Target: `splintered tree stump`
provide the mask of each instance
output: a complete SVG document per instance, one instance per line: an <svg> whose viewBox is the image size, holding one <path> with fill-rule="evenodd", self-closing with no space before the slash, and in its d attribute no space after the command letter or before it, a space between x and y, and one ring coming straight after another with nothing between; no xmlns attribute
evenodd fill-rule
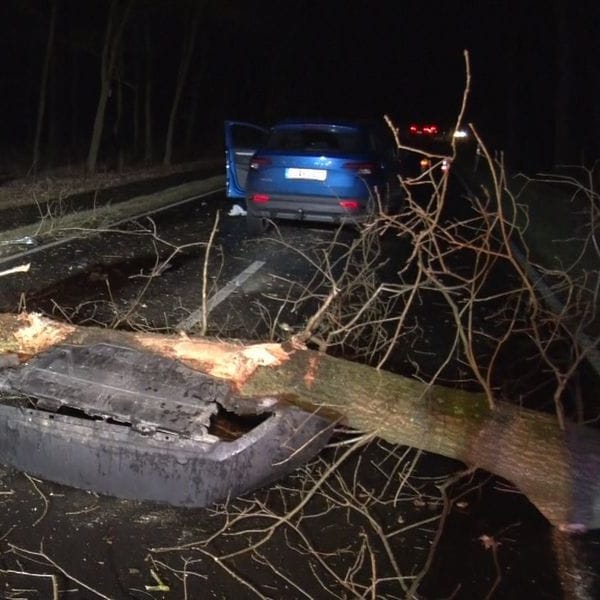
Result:
<svg viewBox="0 0 600 600"><path fill-rule="evenodd" d="M554 416L499 402L491 409L484 395L431 385L387 372L306 349L279 344L244 344L184 336L129 332L74 326L47 319L34 314L2 314L0 318L0 357L4 356L4 364L10 364L9 356L24 360L58 344L87 344L107 342L148 350L180 361L201 372L224 379L242 395L258 398L269 396L344 423L350 427L374 433L389 442L410 446L462 461L500 476L515 484L554 526L569 532L600 528L600 436L597 430L571 424L561 431Z"/></svg>

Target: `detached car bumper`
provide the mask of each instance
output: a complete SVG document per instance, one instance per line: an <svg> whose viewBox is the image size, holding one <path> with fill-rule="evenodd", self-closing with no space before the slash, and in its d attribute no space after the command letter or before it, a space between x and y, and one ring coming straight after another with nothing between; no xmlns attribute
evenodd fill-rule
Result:
<svg viewBox="0 0 600 600"><path fill-rule="evenodd" d="M265 421L249 433L232 442L219 441L203 442L166 435L145 436L129 428L100 421L84 421L75 417L45 414L35 410L0 405L0 463L54 482L121 498L159 502L176 506L203 507L215 502L240 495L282 477L314 456L328 440L324 420L293 409L278 409Z"/></svg>
<svg viewBox="0 0 600 600"><path fill-rule="evenodd" d="M275 398L244 398L233 393L226 382L195 371L176 361L134 349L106 344L96 344L91 346L58 346L22 365L0 370L0 463L58 483L122 498L160 502L178 506L199 507L242 494L279 478L311 459L327 442L331 434L331 424L320 417L289 406L280 406ZM215 428L215 421L221 416L239 429L231 436L232 428Z"/></svg>

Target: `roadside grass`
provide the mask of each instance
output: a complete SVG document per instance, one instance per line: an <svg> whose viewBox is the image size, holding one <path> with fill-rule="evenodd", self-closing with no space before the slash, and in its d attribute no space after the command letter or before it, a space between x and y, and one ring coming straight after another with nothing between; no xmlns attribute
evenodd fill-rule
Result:
<svg viewBox="0 0 600 600"><path fill-rule="evenodd" d="M101 172L91 175L84 174L81 168L74 168L70 167L58 168L36 176L28 176L11 180L0 185L0 210L45 203L60 198L64 198L76 194L105 189L133 182L157 178L168 175L187 172L222 162L214 158L209 158L203 160L184 163L167 167L159 165L131 168L117 172Z"/></svg>
<svg viewBox="0 0 600 600"><path fill-rule="evenodd" d="M594 227L599 228L591 213L589 201L582 192L566 182L556 180L551 182L545 177L530 178L518 174L509 185L518 203L524 206L527 212L527 221L524 235L533 259L542 266L551 270L569 270L575 267L582 271L592 272L598 271L600 258L592 245L586 243Z"/></svg>
<svg viewBox="0 0 600 600"><path fill-rule="evenodd" d="M82 235L82 229L88 230L101 229L124 219L155 210L191 196L211 191L224 185L224 176L215 176L202 180L183 184L151 194L139 196L126 201L115 204L106 203L87 210L68 212L63 212L58 207L58 212L54 214L50 213L41 217L38 221L6 231L0 232L0 242L28 237L35 237L38 241L45 236L56 235L68 235L73 234Z"/></svg>
<svg viewBox="0 0 600 600"><path fill-rule="evenodd" d="M578 321L575 340L585 353L596 374L600 375L600 248L600 197L594 188L592 176L587 182L580 176L586 171L578 168L578 177L550 174L544 174L532 179L522 176L515 177L515 184L520 183L522 187L516 197L527 208L529 221L523 235L533 261L541 267L542 279L548 284L559 303L557 307L572 322Z"/></svg>
<svg viewBox="0 0 600 600"><path fill-rule="evenodd" d="M586 275L598 279L600 275L600 250L594 243L594 235L597 243L600 232L600 198L592 186L588 186L582 177L569 177L558 174L539 174L531 176L520 173L515 175L507 175L503 183L503 210L510 215L514 214L516 228L521 231L529 260L547 274L567 272L573 279ZM489 168L483 163L477 168L473 168L470 159L461 160L461 175L469 181L476 194L482 190L491 195L495 187ZM581 176L586 169L573 167L571 171L578 171ZM503 165L497 165L498 173L503 169Z"/></svg>
<svg viewBox="0 0 600 600"><path fill-rule="evenodd" d="M72 196L88 192L95 192L137 182L159 179L166 176L189 172L219 164L220 160L209 158L200 161L190 162L168 167L161 166L145 167L118 172L107 172L90 175L83 175L81 169L66 168L56 169L38 177L30 176L12 180L0 186L0 211L37 206L39 217L28 224L0 232L0 242L6 243L28 237L35 237L37 241L50 235L69 235L69 230L96 229L104 227L111 223L168 205L195 194L200 194L223 185L224 177L218 176L174 186L155 193L142 195L120 202L111 203L110 199L97 202L94 207L78 211L76 207L67 208L68 201Z"/></svg>
<svg viewBox="0 0 600 600"><path fill-rule="evenodd" d="M600 249L597 244L600 231L600 190L598 185L600 173L600 163L589 169L582 166L560 166L555 171L527 175L522 173L510 174L500 158L494 165L498 173L502 175L504 210L513 210L512 202L517 206L516 225L522 232L531 260L543 268L551 270L568 270L575 268L586 271L598 271L600 264ZM463 175L478 187L492 191L494 187L490 167L476 158L463 160L461 166ZM593 237L597 237L594 248Z"/></svg>
<svg viewBox="0 0 600 600"><path fill-rule="evenodd" d="M544 302L569 334L573 351L579 358L586 357L596 374L600 374L600 200L597 182L600 170L598 165L591 169L580 166L561 167L550 173L542 173L530 176L524 174L508 175L501 158L492 165L478 164L466 161L461 164L461 172L476 190L492 197L494 188L501 199L503 211L515 225L515 235L511 236L515 255Z"/></svg>

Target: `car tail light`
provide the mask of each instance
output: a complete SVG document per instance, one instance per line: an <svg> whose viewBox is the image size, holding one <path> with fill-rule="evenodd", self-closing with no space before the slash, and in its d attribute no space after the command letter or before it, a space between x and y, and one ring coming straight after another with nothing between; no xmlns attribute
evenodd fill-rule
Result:
<svg viewBox="0 0 600 600"><path fill-rule="evenodd" d="M356 200L341 200L343 201L339 201L339 205L343 208L348 210L353 211L357 210L359 207L359 202Z"/></svg>
<svg viewBox="0 0 600 600"><path fill-rule="evenodd" d="M257 170L263 167L270 165L272 161L271 160L270 158L262 157L256 157L251 160L249 167L250 169Z"/></svg>
<svg viewBox="0 0 600 600"><path fill-rule="evenodd" d="M359 175L371 175L375 172L375 167L372 163L356 162L350 162L344 164L344 168L354 171Z"/></svg>
<svg viewBox="0 0 600 600"><path fill-rule="evenodd" d="M431 159L427 158L421 158L420 163L421 171L424 171L432 167L432 163ZM436 166L439 165L442 171L447 172L450 168L450 160L446 159L442 159L441 163L436 163Z"/></svg>
<svg viewBox="0 0 600 600"><path fill-rule="evenodd" d="M414 135L423 135L434 136L439 134L439 127L435 124L429 124L421 125L411 124L409 127L409 132Z"/></svg>
<svg viewBox="0 0 600 600"><path fill-rule="evenodd" d="M269 202L270 199L269 195L265 194L253 194L252 197L252 201L255 203L259 204L263 204Z"/></svg>

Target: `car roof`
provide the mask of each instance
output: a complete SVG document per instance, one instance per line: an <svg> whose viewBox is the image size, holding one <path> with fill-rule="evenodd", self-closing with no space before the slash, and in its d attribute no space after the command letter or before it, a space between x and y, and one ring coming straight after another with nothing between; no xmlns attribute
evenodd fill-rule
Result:
<svg viewBox="0 0 600 600"><path fill-rule="evenodd" d="M291 127L324 128L322 127L333 128L365 129L375 125L375 121L339 119L330 120L322 119L299 119L285 119L274 124L272 128L277 129Z"/></svg>

